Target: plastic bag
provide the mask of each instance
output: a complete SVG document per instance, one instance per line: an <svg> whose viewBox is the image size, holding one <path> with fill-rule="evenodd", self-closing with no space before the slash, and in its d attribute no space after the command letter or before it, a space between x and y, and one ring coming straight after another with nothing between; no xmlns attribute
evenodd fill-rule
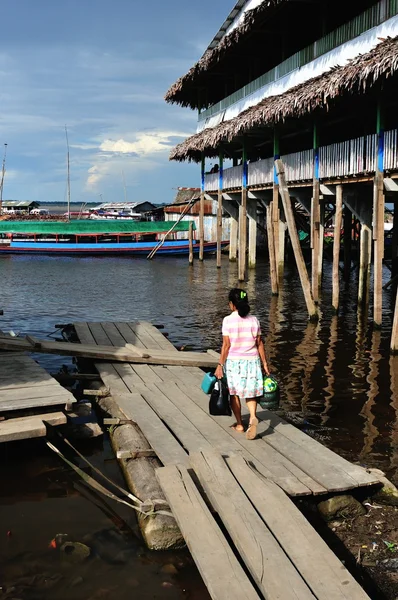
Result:
<svg viewBox="0 0 398 600"><path fill-rule="evenodd" d="M231 416L232 413L230 405L230 397L228 387L226 381L223 379L217 379L210 397L209 407L209 411L210 415L217 416Z"/></svg>
<svg viewBox="0 0 398 600"><path fill-rule="evenodd" d="M259 401L260 405L263 409L272 410L276 410L279 408L280 400L280 393L279 386L275 378L271 376L266 376L264 379L264 393L263 397Z"/></svg>

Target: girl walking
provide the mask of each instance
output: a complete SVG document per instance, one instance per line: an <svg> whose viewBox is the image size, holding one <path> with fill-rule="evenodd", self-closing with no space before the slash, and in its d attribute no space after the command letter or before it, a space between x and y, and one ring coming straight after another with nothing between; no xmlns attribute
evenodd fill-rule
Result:
<svg viewBox="0 0 398 600"><path fill-rule="evenodd" d="M246 401L250 416L249 425L245 435L247 439L252 440L256 438L258 421L256 417L257 403L257 398L263 395L263 370L269 376L269 371L263 342L261 336L261 330L259 320L254 316L250 315L250 309L247 293L241 289L235 288L229 292L229 307L232 313L223 319L222 332L223 340L220 361L215 374L220 380L225 372L231 397L231 407L236 419L235 431L244 432L241 414L241 401Z"/></svg>

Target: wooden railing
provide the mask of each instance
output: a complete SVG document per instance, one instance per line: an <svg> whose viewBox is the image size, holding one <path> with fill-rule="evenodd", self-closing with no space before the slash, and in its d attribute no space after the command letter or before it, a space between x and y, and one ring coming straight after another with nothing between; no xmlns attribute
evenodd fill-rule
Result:
<svg viewBox="0 0 398 600"><path fill-rule="evenodd" d="M377 133L342 142L320 147L319 152L319 179L327 179L373 173L376 171L378 142ZM314 150L305 150L281 156L282 160L285 166L286 180L291 183L312 180L314 169ZM248 163L248 186L254 186L267 185L273 182L274 159L271 157L254 162ZM384 149L384 169L391 170L398 169L398 132L396 129L385 132ZM223 175L223 190L240 188L242 184L242 165L225 169ZM219 181L219 175L218 173L205 176L205 190L214 191L218 189Z"/></svg>

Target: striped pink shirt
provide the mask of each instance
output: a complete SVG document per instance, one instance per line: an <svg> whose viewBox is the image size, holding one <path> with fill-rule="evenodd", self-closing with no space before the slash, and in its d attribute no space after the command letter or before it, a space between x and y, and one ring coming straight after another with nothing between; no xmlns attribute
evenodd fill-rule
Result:
<svg viewBox="0 0 398 600"><path fill-rule="evenodd" d="M243 359L250 359L258 356L258 351L256 343L257 336L261 334L260 324L257 317L249 315L243 318L239 316L238 312L236 310L223 319L222 330L222 335L229 337L231 345L228 355L228 359L232 359L236 360Z"/></svg>

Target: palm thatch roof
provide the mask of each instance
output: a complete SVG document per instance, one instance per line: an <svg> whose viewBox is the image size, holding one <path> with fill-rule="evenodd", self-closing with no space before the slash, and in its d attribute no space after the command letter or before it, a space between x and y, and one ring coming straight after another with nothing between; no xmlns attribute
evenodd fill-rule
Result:
<svg viewBox="0 0 398 600"><path fill-rule="evenodd" d="M381 42L369 52L358 56L350 61L344 66L334 67L324 74L309 80L295 87L280 95L269 97L241 113L236 117L213 128L206 129L188 138L173 149L170 155L170 160L200 162L202 153L206 156L217 156L220 145L261 126L267 126L271 127L290 118L299 118L311 113L317 109L328 109L333 100L344 95L355 94L363 94L378 82L386 79L397 73L398 67L398 36Z"/></svg>
<svg viewBox="0 0 398 600"><path fill-rule="evenodd" d="M228 53L247 36L257 23L265 16L280 5L285 4L293 0L264 0L259 6L254 9L247 11L241 24L234 29L231 33L223 37L219 43L215 48L207 50L201 58L186 74L181 77L170 87L165 96L165 100L170 103L175 103L193 108L197 107L195 102L193 103L191 98L191 94L185 92L184 87L186 84L190 85L201 75L223 60Z"/></svg>

